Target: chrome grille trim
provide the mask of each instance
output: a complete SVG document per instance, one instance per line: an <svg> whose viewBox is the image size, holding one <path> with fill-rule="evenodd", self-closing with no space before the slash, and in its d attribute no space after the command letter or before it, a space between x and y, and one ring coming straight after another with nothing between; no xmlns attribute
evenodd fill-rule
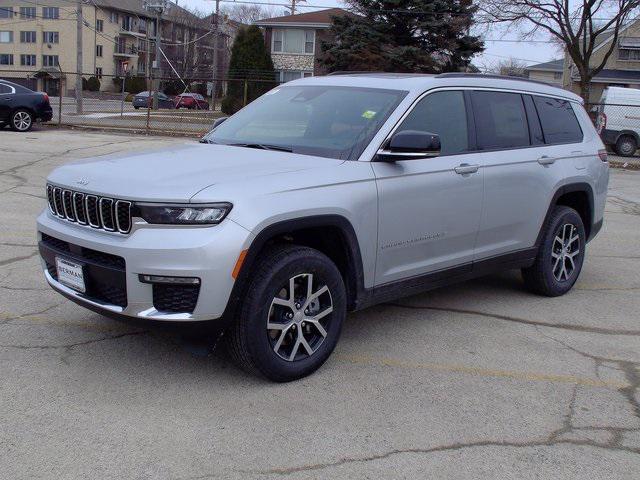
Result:
<svg viewBox="0 0 640 480"><path fill-rule="evenodd" d="M99 206L100 220L104 229L108 231L116 231L114 219L113 206L113 199L109 198L101 197L98 204ZM106 208L109 213L109 218L105 218L104 212Z"/></svg>
<svg viewBox="0 0 640 480"><path fill-rule="evenodd" d="M54 199L55 213L58 217L62 218L66 218L65 217L63 209L62 194L62 189L59 187L54 187L53 192Z"/></svg>
<svg viewBox="0 0 640 480"><path fill-rule="evenodd" d="M73 192L66 189L62 191L63 211L64 215L66 219L72 222L76 221L75 213L73 207L72 198L73 200Z"/></svg>
<svg viewBox="0 0 640 480"><path fill-rule="evenodd" d="M101 228L98 201L98 197L94 195L86 195L85 200L85 205L86 207L88 224L93 228ZM92 218L95 218L95 222L92 222Z"/></svg>
<svg viewBox="0 0 640 480"><path fill-rule="evenodd" d="M87 218L86 208L84 200L84 194L80 192L74 192L72 198L72 202L77 222L82 225L88 225Z"/></svg>
<svg viewBox="0 0 640 480"><path fill-rule="evenodd" d="M47 198L50 212L55 215L56 215L55 206L55 202L53 192L53 186L49 184L47 184L46 190L47 194Z"/></svg>
<svg viewBox="0 0 640 480"><path fill-rule="evenodd" d="M132 228L132 220L131 215L134 202L106 197L102 197L47 184L46 189L48 208L53 215L70 222L80 225L122 234L129 234Z"/></svg>
<svg viewBox="0 0 640 480"><path fill-rule="evenodd" d="M125 234L130 232L131 226L131 210L132 202L128 201L120 200L115 201L115 209L114 209L116 225L119 232ZM125 225L121 225L120 216L121 209L125 209L125 216L127 220Z"/></svg>

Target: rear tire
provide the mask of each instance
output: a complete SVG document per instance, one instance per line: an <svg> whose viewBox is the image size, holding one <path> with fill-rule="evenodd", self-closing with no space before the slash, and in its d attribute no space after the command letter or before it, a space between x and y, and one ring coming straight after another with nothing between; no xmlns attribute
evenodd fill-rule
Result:
<svg viewBox="0 0 640 480"><path fill-rule="evenodd" d="M636 140L633 136L629 135L623 135L618 138L615 146L615 150L618 155L625 156L633 156L637 149L638 149L638 145Z"/></svg>
<svg viewBox="0 0 640 480"><path fill-rule="evenodd" d="M30 130L33 126L33 115L28 110L22 109L17 109L11 114L10 125L13 130L19 132L26 132Z"/></svg>
<svg viewBox="0 0 640 480"><path fill-rule="evenodd" d="M344 284L339 271L332 261L319 251L305 247L292 245L277 247L265 253L251 274L251 280L227 338L229 351L235 362L246 371L263 376L273 381L284 382L295 380L311 374L323 364L333 351L340 335L342 324L346 316L346 297Z"/></svg>
<svg viewBox="0 0 640 480"><path fill-rule="evenodd" d="M521 270L526 286L535 293L546 296L553 297L565 294L573 287L579 275L584 261L586 238L584 226L580 215L572 208L565 206L556 206L543 228L542 239L534 265Z"/></svg>

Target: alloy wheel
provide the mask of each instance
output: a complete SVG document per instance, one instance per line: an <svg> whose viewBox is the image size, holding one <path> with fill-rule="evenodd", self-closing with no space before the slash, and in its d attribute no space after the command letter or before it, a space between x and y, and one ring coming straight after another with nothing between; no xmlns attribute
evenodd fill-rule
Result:
<svg viewBox="0 0 640 480"><path fill-rule="evenodd" d="M14 114L13 119L13 124L16 130L23 131L27 130L30 128L32 121L31 117L29 113L24 111L19 111Z"/></svg>
<svg viewBox="0 0 640 480"><path fill-rule="evenodd" d="M287 284L283 285L271 302L267 320L267 333L270 344L273 350L280 358L291 362L305 359L313 355L325 340L330 326L333 309L333 303L330 290L327 285L314 280L314 275L310 273L303 273L290 278Z"/></svg>
<svg viewBox="0 0 640 480"><path fill-rule="evenodd" d="M577 227L570 223L565 223L559 227L554 238L551 253L554 278L559 282L564 282L571 278L576 269L575 257L580 254L580 238Z"/></svg>

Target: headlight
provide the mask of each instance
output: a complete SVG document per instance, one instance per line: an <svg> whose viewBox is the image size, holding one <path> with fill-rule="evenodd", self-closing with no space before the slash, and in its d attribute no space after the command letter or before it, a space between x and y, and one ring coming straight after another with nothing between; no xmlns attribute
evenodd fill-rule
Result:
<svg viewBox="0 0 640 480"><path fill-rule="evenodd" d="M199 225L218 224L224 219L231 209L232 205L228 203L214 203L216 204L170 205L136 204L137 214L150 224L168 224Z"/></svg>

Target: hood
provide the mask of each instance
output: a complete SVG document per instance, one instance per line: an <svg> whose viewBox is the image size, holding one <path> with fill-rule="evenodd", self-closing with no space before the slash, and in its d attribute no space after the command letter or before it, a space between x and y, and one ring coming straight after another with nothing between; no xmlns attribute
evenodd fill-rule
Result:
<svg viewBox="0 0 640 480"><path fill-rule="evenodd" d="M185 144L160 150L125 155L119 154L87 159L65 165L54 170L47 179L53 184L88 193L138 201L187 202L201 190L220 183L247 181L254 178L338 165L344 161L285 152L207 144Z"/></svg>

